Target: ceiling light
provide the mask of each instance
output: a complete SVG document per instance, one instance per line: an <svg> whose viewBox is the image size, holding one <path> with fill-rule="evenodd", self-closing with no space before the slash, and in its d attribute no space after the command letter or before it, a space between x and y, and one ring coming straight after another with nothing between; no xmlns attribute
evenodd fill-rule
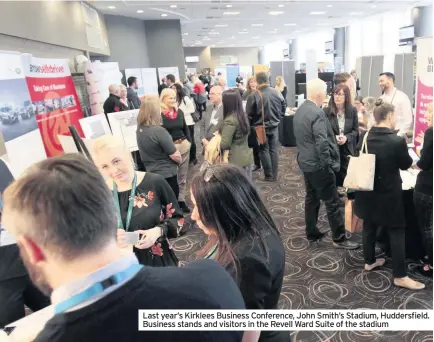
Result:
<svg viewBox="0 0 434 342"><path fill-rule="evenodd" d="M284 26L296 26L296 24L294 23L285 23Z"/></svg>
<svg viewBox="0 0 434 342"><path fill-rule="evenodd" d="M243 29L241 30L243 31L247 31L247 29L245 28Z"/></svg>
<svg viewBox="0 0 434 342"><path fill-rule="evenodd" d="M327 12L321 11L314 11L309 13L311 14L309 15L322 15L326 13Z"/></svg>
<svg viewBox="0 0 434 342"><path fill-rule="evenodd" d="M261 27L264 25L262 24L252 24L252 27Z"/></svg>
<svg viewBox="0 0 434 342"><path fill-rule="evenodd" d="M235 38L237 37L233 36L228 39L237 39Z"/></svg>
<svg viewBox="0 0 434 342"><path fill-rule="evenodd" d="M225 12L222 14L227 15L237 15L241 12Z"/></svg>
<svg viewBox="0 0 434 342"><path fill-rule="evenodd" d="M185 36L188 36L188 33L187 32L182 34Z"/></svg>
<svg viewBox="0 0 434 342"><path fill-rule="evenodd" d="M274 34L278 32L275 31L269 31L266 33Z"/></svg>
<svg viewBox="0 0 434 342"><path fill-rule="evenodd" d="M284 14L284 11L271 11L267 13L270 15L276 16L279 15Z"/></svg>
<svg viewBox="0 0 434 342"><path fill-rule="evenodd" d="M145 11L141 10L137 10L137 13L143 13Z"/></svg>
<svg viewBox="0 0 434 342"><path fill-rule="evenodd" d="M245 31L241 31L237 33L241 34L246 34L249 32Z"/></svg>
<svg viewBox="0 0 434 342"><path fill-rule="evenodd" d="M169 15L164 13L160 15L162 16L160 17L167 17Z"/></svg>
<svg viewBox="0 0 434 342"><path fill-rule="evenodd" d="M212 43L211 47L215 47L217 45L213 44Z"/></svg>
<svg viewBox="0 0 434 342"><path fill-rule="evenodd" d="M279 4L278 6L279 8L283 8L284 6L284 4Z"/></svg>
<svg viewBox="0 0 434 342"><path fill-rule="evenodd" d="M108 9L116 9L116 7L114 6L108 6Z"/></svg>
<svg viewBox="0 0 434 342"><path fill-rule="evenodd" d="M208 37L204 37L203 40L210 40L210 38Z"/></svg>
<svg viewBox="0 0 434 342"><path fill-rule="evenodd" d="M259 36L254 36L256 37L252 37L252 39L259 39L261 37Z"/></svg>
<svg viewBox="0 0 434 342"><path fill-rule="evenodd" d="M356 15L354 16L358 15L362 15L364 13L362 12L350 12L349 15Z"/></svg>
<svg viewBox="0 0 434 342"><path fill-rule="evenodd" d="M229 25L225 24L219 24L215 25L215 27L226 27Z"/></svg>
<svg viewBox="0 0 434 342"><path fill-rule="evenodd" d="M332 8L334 6L330 5L325 6L328 8Z"/></svg>
<svg viewBox="0 0 434 342"><path fill-rule="evenodd" d="M224 7L228 8L232 8L233 6L229 4Z"/></svg>
<svg viewBox="0 0 434 342"><path fill-rule="evenodd" d="M171 5L168 7L173 8L177 8L177 5Z"/></svg>
<svg viewBox="0 0 434 342"><path fill-rule="evenodd" d="M211 31L210 30L209 35L219 35L219 32Z"/></svg>
<svg viewBox="0 0 434 342"><path fill-rule="evenodd" d="M375 5L370 6L373 8L374 8L378 7Z"/></svg>

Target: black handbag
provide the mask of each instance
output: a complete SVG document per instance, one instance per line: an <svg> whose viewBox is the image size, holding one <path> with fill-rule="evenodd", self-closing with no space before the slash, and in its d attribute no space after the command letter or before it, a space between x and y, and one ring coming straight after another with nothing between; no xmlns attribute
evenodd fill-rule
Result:
<svg viewBox="0 0 434 342"><path fill-rule="evenodd" d="M259 146L258 138L257 137L256 130L254 126L251 126L248 138L248 144L249 148L255 148Z"/></svg>

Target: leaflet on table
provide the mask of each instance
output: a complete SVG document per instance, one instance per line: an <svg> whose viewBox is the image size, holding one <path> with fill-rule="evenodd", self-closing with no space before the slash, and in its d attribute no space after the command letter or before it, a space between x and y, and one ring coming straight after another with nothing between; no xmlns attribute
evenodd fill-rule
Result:
<svg viewBox="0 0 434 342"><path fill-rule="evenodd" d="M417 150L423 144L424 133L428 127L427 111L431 111L430 115L432 116L433 96L433 40L432 36L427 38L418 38L416 41L417 46L416 69L416 95L415 99L416 105L416 110L414 120L414 143Z"/></svg>
<svg viewBox="0 0 434 342"><path fill-rule="evenodd" d="M139 110L135 108L135 110L116 112L108 114L108 117L113 135L116 136L121 137L124 141L127 147L131 151L137 151L138 149L136 136L137 124L137 118Z"/></svg>
<svg viewBox="0 0 434 342"><path fill-rule="evenodd" d="M80 136L84 136L78 121L83 115L69 68L67 59L54 59L36 58L29 54L22 54L22 63L31 100L36 112L36 118L42 138L47 156L50 157L63 154L63 150L57 136L59 134L70 135L69 126L75 126Z"/></svg>
<svg viewBox="0 0 434 342"><path fill-rule="evenodd" d="M46 158L46 154L41 134L39 130L36 118L36 109L31 100L24 72L20 53L4 51L0 53L0 128L3 138L7 156L2 153L3 157L7 159L9 168L12 174L17 177L28 167L34 163Z"/></svg>
<svg viewBox="0 0 434 342"><path fill-rule="evenodd" d="M111 130L106 118L105 114L99 114L88 117L80 119L79 121L84 134L84 137L88 139L95 139L100 137L104 135L112 135Z"/></svg>

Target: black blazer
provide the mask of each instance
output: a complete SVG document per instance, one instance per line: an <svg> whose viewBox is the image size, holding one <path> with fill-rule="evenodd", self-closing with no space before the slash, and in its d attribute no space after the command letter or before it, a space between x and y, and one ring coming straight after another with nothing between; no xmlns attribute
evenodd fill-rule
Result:
<svg viewBox="0 0 434 342"><path fill-rule="evenodd" d="M346 144L352 156L356 155L357 151L356 149L358 141L359 134L358 125L358 115L356 107L351 107L350 113L345 113L345 117L344 134L347 138ZM340 134L338 121L337 116L331 113L329 107L324 109L324 110L330 123L332 128L335 135L339 135Z"/></svg>
<svg viewBox="0 0 434 342"><path fill-rule="evenodd" d="M369 192L356 192L355 209L356 215L365 220L368 220L378 225L392 227L401 226L405 226L405 220L402 190L402 181L399 170L406 170L411 167L413 161L408 152L406 141L402 137L398 137L391 129L379 127L372 127L367 138L367 145L368 153L376 155L374 190ZM357 147L360 150L365 132L361 138Z"/></svg>
<svg viewBox="0 0 434 342"><path fill-rule="evenodd" d="M239 263L238 279L239 287L247 308L253 310L264 309L268 310L277 309L279 299L282 286L285 268L285 251L280 236L276 233L269 231L263 233L266 246L268 252L268 256L265 248L259 237L244 237L233 247ZM262 331L259 341L262 342L270 341L275 342L285 342L290 341L289 332L283 331Z"/></svg>

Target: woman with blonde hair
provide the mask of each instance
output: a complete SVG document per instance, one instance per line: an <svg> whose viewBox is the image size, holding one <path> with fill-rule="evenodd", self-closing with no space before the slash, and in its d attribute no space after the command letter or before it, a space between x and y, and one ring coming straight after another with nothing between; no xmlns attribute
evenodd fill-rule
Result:
<svg viewBox="0 0 434 342"><path fill-rule="evenodd" d="M246 102L249 95L257 90L257 84L255 76L250 76L247 81L246 89L244 92L242 96L242 100Z"/></svg>
<svg viewBox="0 0 434 342"><path fill-rule="evenodd" d="M108 186L113 194L115 206L118 218L118 228L117 238L119 246L127 250L131 247L141 264L155 267L162 266L174 266L178 264L178 260L167 239L177 237L179 230L183 227L184 218L171 188L162 176L148 172L139 172L135 170L131 154L122 140L113 136L103 136L94 141L92 147L92 156L96 165L106 180ZM127 232L138 232L136 241L132 242Z"/></svg>
<svg viewBox="0 0 434 342"><path fill-rule="evenodd" d="M160 101L162 117L162 125L169 133L176 148L181 153L181 161L179 165L178 172L179 197L178 199L181 209L186 213L190 212L190 211L185 202L187 187L187 178L189 163L189 159L191 144L190 132L183 112L177 105L177 100L176 93L172 88L167 88L162 91L160 98Z"/></svg>
<svg viewBox="0 0 434 342"><path fill-rule="evenodd" d="M141 159L147 171L163 176L171 187L177 199L179 194L178 176L178 166L182 160L180 152L176 148L170 135L165 128L161 127L162 121L159 97L155 96L147 96L142 102L137 119L137 143Z"/></svg>
<svg viewBox="0 0 434 342"><path fill-rule="evenodd" d="M276 84L275 89L279 92L280 92L284 99L286 104L287 88L283 77L281 76L277 76L276 79Z"/></svg>

